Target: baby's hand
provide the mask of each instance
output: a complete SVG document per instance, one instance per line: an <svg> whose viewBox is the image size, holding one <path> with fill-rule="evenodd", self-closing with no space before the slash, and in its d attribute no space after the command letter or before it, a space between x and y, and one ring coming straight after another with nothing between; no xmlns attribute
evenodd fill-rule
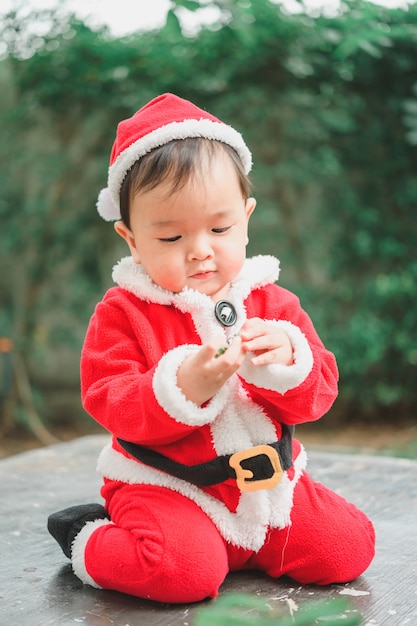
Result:
<svg viewBox="0 0 417 626"><path fill-rule="evenodd" d="M242 341L242 347L245 352L251 352L255 355L251 360L252 365L264 365L276 363L284 365L292 365L293 361L293 351L291 343L286 333L274 323L268 322L258 318L251 318L245 322L240 332L240 336Z"/></svg>
<svg viewBox="0 0 417 626"><path fill-rule="evenodd" d="M240 337L236 336L226 350L222 341L214 341L205 345L197 352L187 357L181 365L177 373L177 383L187 399L200 406L212 398L238 369L243 362L245 355Z"/></svg>

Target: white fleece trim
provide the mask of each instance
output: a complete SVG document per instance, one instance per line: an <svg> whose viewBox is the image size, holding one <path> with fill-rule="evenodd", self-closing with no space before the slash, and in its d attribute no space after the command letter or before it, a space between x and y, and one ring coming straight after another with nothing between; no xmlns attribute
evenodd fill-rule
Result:
<svg viewBox="0 0 417 626"><path fill-rule="evenodd" d="M177 384L177 373L180 366L186 357L191 353L199 350L202 346L190 345L181 345L165 354L160 360L155 371L152 383L155 396L158 402L169 415L178 422L192 426L200 426L211 423L218 415L222 410L228 398L228 386L226 383L204 408L200 407L186 398L182 391Z"/></svg>
<svg viewBox="0 0 417 626"><path fill-rule="evenodd" d="M201 119L187 119L180 122L172 122L160 127L140 138L120 153L115 162L108 169L108 186L114 203L117 207L121 206L119 196L122 183L127 173L136 161L157 147L164 145L173 140L201 137L222 142L234 148L240 157L246 174L250 172L252 165L252 156L241 134L232 127L222 122L216 122L205 118Z"/></svg>
<svg viewBox="0 0 417 626"><path fill-rule="evenodd" d="M237 316L236 324L227 328L222 327L217 321L214 314L214 305L210 297L193 290L185 290L178 295L175 301L175 306L183 312L189 312L192 316L196 330L204 344L214 337L223 334L226 340L231 339L241 328L247 319L246 307L244 303L246 299L253 290L275 282L279 275L279 260L271 256L257 256L245 260L242 269L233 281L225 299L234 306Z"/></svg>
<svg viewBox="0 0 417 626"><path fill-rule="evenodd" d="M224 329L217 321L214 314L214 309L215 305L210 297L197 291L186 288L176 296L174 306L183 313L189 313L193 320L194 326L203 344L215 338L221 338L226 342L228 336L227 329ZM242 317L242 309L240 310L240 317ZM239 311L237 310L238 320L239 318ZM245 318L244 312L243 317Z"/></svg>
<svg viewBox="0 0 417 626"><path fill-rule="evenodd" d="M216 321L214 313L214 304L210 297L197 291L185 288L179 294L168 291L155 284L140 264L135 264L132 257L124 257L114 266L112 275L114 282L140 299L162 305L174 306L183 313L189 313L192 317L195 328L202 342L206 343L215 337L223 336L225 341L238 332L247 319L244 302L252 290L277 282L279 275L279 260L272 256L264 255L259 255L245 260L242 269L233 281L226 299L232 303L236 310L237 316L237 321L235 325L225 329Z"/></svg>
<svg viewBox="0 0 417 626"><path fill-rule="evenodd" d="M293 347L294 352L293 357L294 361L293 365L287 366L279 364L274 364L259 366L252 365L250 360L253 356L252 352L247 354L244 362L238 371L239 375L247 382L261 388L277 392L283 395L289 390L298 387L307 377L311 371L313 366L313 355L309 344L305 336L299 328L290 322L285 320L270 320L286 332Z"/></svg>
<svg viewBox="0 0 417 626"><path fill-rule="evenodd" d="M237 375L228 380L229 396L225 406L221 413L211 426L212 443L218 455L229 454L261 444L268 444L277 440L277 434L275 426L269 417L260 406L254 403L243 387Z"/></svg>
<svg viewBox="0 0 417 626"><path fill-rule="evenodd" d="M127 291L128 291L144 301L165 305L173 305L176 294L160 287L155 283L152 280L146 272L141 264L136 264L131 256L123 257L113 268L112 277L114 282Z"/></svg>
<svg viewBox="0 0 417 626"><path fill-rule="evenodd" d="M291 525L291 513L293 505L295 487L307 466L308 458L304 447L300 444L301 447L300 452L293 465L294 469L294 479L290 481L286 472L281 482L275 489L270 491L271 508L270 527L282 529ZM288 487L284 484L286 480Z"/></svg>
<svg viewBox="0 0 417 626"><path fill-rule="evenodd" d="M277 282L280 274L280 261L275 257L271 255L258 255L246 259L241 270L232 283L231 292L235 290L242 296L246 297L252 289L256 289Z"/></svg>
<svg viewBox="0 0 417 626"><path fill-rule="evenodd" d="M162 288L155 284L140 264L136 264L131 256L123 257L113 268L112 277L114 282L124 289L132 293L141 299L159 304L174 305L181 310L191 312L196 308L212 302L211 298L194 290L185 288L182 292L178 293L171 292ZM278 259L269 255L257 255L257 256L245 259L242 269L233 281L227 298L233 302L240 299L245 299L252 290L274 283L278 280L280 271L280 263Z"/></svg>
<svg viewBox="0 0 417 626"><path fill-rule="evenodd" d="M265 490L249 493L242 493L236 513L231 512L224 503L207 494L196 486L130 459L115 450L109 444L102 451L99 457L97 469L102 476L111 480L120 481L130 484L148 484L167 488L183 495L196 503L212 520L226 541L246 549L258 551L262 546L265 540L268 527L277 528L284 528L291 523L291 510L293 499L294 489L306 466L307 458L303 448L294 463L294 477L291 481L286 472L279 485L271 490Z"/></svg>
<svg viewBox="0 0 417 626"><path fill-rule="evenodd" d="M100 527L113 523L107 519L98 519L98 520L87 522L75 538L72 545L72 565L75 575L84 583L96 588L101 588L92 578L88 572L85 563L85 552L88 541L94 532Z"/></svg>

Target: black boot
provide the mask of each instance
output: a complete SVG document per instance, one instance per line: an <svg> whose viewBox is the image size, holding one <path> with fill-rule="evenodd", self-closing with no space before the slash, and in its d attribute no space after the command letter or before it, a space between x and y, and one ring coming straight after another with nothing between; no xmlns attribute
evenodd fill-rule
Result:
<svg viewBox="0 0 417 626"><path fill-rule="evenodd" d="M87 522L102 519L111 519L103 506L99 504L93 503L92 504L78 505L60 511L49 516L47 526L49 532L58 543L67 557L71 559L71 550L72 544L75 538Z"/></svg>

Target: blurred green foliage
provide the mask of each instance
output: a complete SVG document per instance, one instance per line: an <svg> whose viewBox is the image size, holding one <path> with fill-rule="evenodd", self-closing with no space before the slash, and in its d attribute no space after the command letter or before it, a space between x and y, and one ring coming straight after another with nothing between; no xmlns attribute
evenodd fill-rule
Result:
<svg viewBox="0 0 417 626"><path fill-rule="evenodd" d="M52 418L57 406L48 400L54 389L78 388L78 358L88 318L110 282L111 266L125 251L110 225L99 220L94 207L99 189L105 186L109 154L117 123L161 92L170 91L194 101L241 131L254 154L253 182L258 205L251 223L250 254L271 253L281 258L281 283L299 295L327 346L336 354L341 374L340 396L331 414L337 423L357 420L416 420L417 356L416 284L417 280L417 180L415 171L417 143L417 5L404 9L387 9L362 0L344 2L336 16L307 14L300 2L300 13L290 14L267 0L218 0L211 3L219 9L219 21L193 34L184 34L179 17L182 11L199 10L200 2L175 1L161 30L114 38L105 27L94 31L74 16L59 9L32 14L9 12L0 28L4 53L0 65L0 186L0 217L2 226L0 256L0 336L10 336L26 358L34 385L42 392L42 414ZM33 26L41 23L41 35Z"/></svg>
<svg viewBox="0 0 417 626"><path fill-rule="evenodd" d="M360 626L363 617L342 598L334 600L311 603L299 608L294 602L289 611L283 612L282 608L277 609L268 602L257 596L244 593L236 593L226 595L213 601L207 606L199 610L192 625L195 626L313 626L319 623L324 623L328 626Z"/></svg>

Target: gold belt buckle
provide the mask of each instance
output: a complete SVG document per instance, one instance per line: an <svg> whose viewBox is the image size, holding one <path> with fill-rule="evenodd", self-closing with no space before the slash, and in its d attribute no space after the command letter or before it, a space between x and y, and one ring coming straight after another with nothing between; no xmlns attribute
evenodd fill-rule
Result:
<svg viewBox="0 0 417 626"><path fill-rule="evenodd" d="M283 475L283 471L277 451L272 447L268 445L259 445L254 447L235 453L229 458L229 465L235 470L237 485L241 491L250 492L263 489L270 489L276 486L281 480ZM250 459L260 455L266 455L268 458L274 471L273 475L267 479L250 481L249 479L253 478L254 474L251 470L243 468L241 464L244 460Z"/></svg>

